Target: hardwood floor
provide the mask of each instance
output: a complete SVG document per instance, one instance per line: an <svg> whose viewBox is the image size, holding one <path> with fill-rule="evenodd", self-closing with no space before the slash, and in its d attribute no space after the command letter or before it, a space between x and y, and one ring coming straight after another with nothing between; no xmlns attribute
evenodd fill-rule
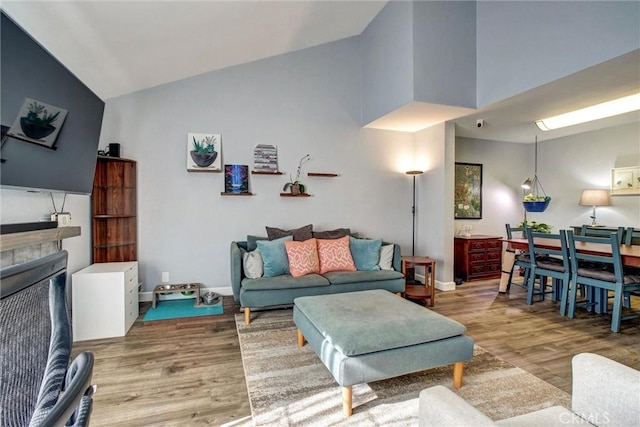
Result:
<svg viewBox="0 0 640 427"><path fill-rule="evenodd" d="M140 316L126 337L75 343L74 354L87 349L95 354L93 382L97 385L91 422L92 426L246 425L250 422L250 411L234 318L240 307L230 297L224 297L225 315L142 323L141 318L151 303L142 303ZM571 357L579 352L595 352L640 370L640 318L623 322L620 334L609 333L610 319L605 315L594 315L579 309L576 319L561 318L558 312L558 304L547 300L526 306L525 291L516 285L508 295L497 294L497 280L462 284L454 291L437 293L435 311L466 324L468 334L481 346L492 353L570 393L571 389ZM634 310L640 311L640 304L634 301Z"/></svg>

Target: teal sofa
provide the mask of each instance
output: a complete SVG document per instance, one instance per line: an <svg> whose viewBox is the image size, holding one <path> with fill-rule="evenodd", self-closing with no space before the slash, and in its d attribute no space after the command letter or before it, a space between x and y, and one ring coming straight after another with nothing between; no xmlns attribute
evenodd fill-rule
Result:
<svg viewBox="0 0 640 427"><path fill-rule="evenodd" d="M309 274L299 277L293 277L289 274L273 277L263 277L252 279L245 277L243 265L243 252L247 251L247 241L233 241L230 246L230 257L231 279L234 300L240 303L241 307L244 311L245 323L249 326L251 309L273 308L292 305L295 298L303 296L321 295L377 289L384 289L394 293L403 293L405 289L405 280L401 270L400 248L395 244L392 263L393 270L365 271L335 271L322 274Z"/></svg>

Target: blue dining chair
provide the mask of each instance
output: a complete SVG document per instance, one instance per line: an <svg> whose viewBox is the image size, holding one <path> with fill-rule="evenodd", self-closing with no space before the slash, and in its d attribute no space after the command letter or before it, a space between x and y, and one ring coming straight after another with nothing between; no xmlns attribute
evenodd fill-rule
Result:
<svg viewBox="0 0 640 427"><path fill-rule="evenodd" d="M508 292L512 284L514 284L526 288L529 280L530 265L531 261L528 252L515 250L507 246L506 251L514 253L514 263L509 273L509 277L507 287ZM508 239L512 239L515 233L522 233L521 236L516 236L516 238L521 237L526 239L526 231L525 227L514 227L509 224L505 224L507 237ZM516 267L522 269L524 278L521 285L512 281Z"/></svg>
<svg viewBox="0 0 640 427"><path fill-rule="evenodd" d="M624 244L627 245L640 245L640 230L637 230L633 227L627 227L624 233Z"/></svg>
<svg viewBox="0 0 640 427"><path fill-rule="evenodd" d="M534 232L529 229L527 231L527 237L529 244L529 253L534 255L531 259L527 299L527 304L532 305L534 295L539 295L542 301L546 292L546 286L547 278L551 278L551 292L553 301L561 300L560 307L560 313L563 317L566 312L569 285L571 276L571 271L566 234L566 230L561 230L556 234L551 234ZM541 246L535 239L540 238L559 241L559 249L551 249ZM540 285L539 289L536 293L535 286L535 280L538 276Z"/></svg>
<svg viewBox="0 0 640 427"><path fill-rule="evenodd" d="M620 241L617 232L611 232L609 237L577 236L569 229L567 236L572 273L571 285L569 293L568 317L572 319L575 315L577 292L577 286L581 284L592 287L597 290L614 291L614 301L611 316L611 332L619 332L621 321L640 317L640 312L622 316L624 293L640 290L640 275L634 270L625 271L620 253ZM607 255L599 255L579 251L577 245L583 243L598 243L606 246L609 250ZM593 304L597 301L587 301L587 304ZM606 304L606 297L602 303Z"/></svg>

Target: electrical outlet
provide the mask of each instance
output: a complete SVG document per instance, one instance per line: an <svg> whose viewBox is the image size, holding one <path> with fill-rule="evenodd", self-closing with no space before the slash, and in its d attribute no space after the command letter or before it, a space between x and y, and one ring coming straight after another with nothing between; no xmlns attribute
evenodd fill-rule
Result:
<svg viewBox="0 0 640 427"><path fill-rule="evenodd" d="M162 283L168 283L170 280L169 272L162 272Z"/></svg>

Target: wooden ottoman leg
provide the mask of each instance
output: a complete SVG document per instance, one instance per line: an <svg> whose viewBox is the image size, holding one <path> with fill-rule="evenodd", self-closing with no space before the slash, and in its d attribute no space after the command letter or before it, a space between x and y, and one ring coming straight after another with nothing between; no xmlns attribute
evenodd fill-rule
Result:
<svg viewBox="0 0 640 427"><path fill-rule="evenodd" d="M343 400L343 408L344 414L347 418L348 417L352 415L352 386L347 386L342 388Z"/></svg>
<svg viewBox="0 0 640 427"><path fill-rule="evenodd" d="M303 334L301 330L299 329L297 329L297 339L298 347L303 347L305 343L305 339Z"/></svg>
<svg viewBox="0 0 640 427"><path fill-rule="evenodd" d="M454 379L454 386L457 390L458 389L462 386L462 382L464 367L464 363L462 362L456 362L454 365L453 375Z"/></svg>
<svg viewBox="0 0 640 427"><path fill-rule="evenodd" d="M247 327L250 323L250 309L249 307L245 307L244 310L244 318L245 324Z"/></svg>

